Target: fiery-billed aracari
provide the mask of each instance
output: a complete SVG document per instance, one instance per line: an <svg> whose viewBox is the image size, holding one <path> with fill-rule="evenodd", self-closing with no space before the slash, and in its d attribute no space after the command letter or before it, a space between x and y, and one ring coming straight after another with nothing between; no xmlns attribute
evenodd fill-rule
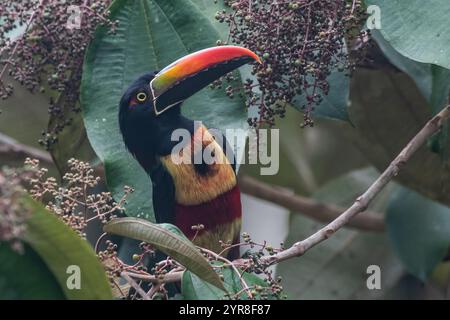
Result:
<svg viewBox="0 0 450 320"><path fill-rule="evenodd" d="M194 121L182 116L180 108L184 100L225 74L249 62L260 61L256 54L245 48L234 46L220 46L199 51L181 58L160 71L153 72L142 75L126 90L120 102L119 119L120 127L126 147L150 176L153 184L153 205L157 223L166 222L176 224L186 236L192 239L195 235L194 243L217 252L222 250L219 240L233 242L238 241L241 223L241 200L232 159L227 158L222 147L216 144L213 148L221 153L214 158L223 160L222 164L190 163L176 164L171 156L174 147L178 142L171 139L172 132L176 129L186 129L191 133L192 139L184 149L192 152L194 143L200 143L204 146L217 143L206 127L202 126L195 128ZM204 230L196 231L191 227L200 224L204 226ZM230 250L229 256L234 258L238 254L238 250ZM213 105L210 112L214 112Z"/></svg>

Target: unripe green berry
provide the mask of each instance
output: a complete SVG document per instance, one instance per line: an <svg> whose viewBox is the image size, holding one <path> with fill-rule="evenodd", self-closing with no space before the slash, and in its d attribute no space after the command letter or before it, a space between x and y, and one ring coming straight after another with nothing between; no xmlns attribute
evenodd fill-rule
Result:
<svg viewBox="0 0 450 320"><path fill-rule="evenodd" d="M140 255L136 254L135 255L134 253L132 257L133 261L139 261L140 259Z"/></svg>

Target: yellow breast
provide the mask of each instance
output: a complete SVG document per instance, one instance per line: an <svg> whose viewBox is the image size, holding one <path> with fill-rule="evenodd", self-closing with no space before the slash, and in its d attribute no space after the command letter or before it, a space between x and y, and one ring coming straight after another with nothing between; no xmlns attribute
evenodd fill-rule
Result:
<svg viewBox="0 0 450 320"><path fill-rule="evenodd" d="M202 125L195 133L192 138L191 144L188 144L175 156L187 159L191 159L191 163L178 163L174 161L172 155L168 155L161 158L162 163L171 175L173 179L175 187L175 198L178 203L184 205L195 205L207 202L232 189L236 184L236 176L230 163L223 150L206 128ZM194 165L194 151L199 150L204 150L204 148L209 148L209 150L214 150L217 163L209 164L207 174L203 175L197 172Z"/></svg>

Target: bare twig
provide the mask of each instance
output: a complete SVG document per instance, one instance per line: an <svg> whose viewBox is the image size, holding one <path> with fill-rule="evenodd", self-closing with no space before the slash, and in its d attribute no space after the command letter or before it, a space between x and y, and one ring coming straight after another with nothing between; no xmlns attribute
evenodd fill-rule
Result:
<svg viewBox="0 0 450 320"><path fill-rule="evenodd" d="M253 297L250 288L237 268L235 264L226 258L221 256L214 252L210 250L203 248L198 247L200 250L205 252L208 254L212 255L216 259L221 261L225 263L230 266L237 275L238 276L243 288L247 293L248 296L251 300Z"/></svg>
<svg viewBox="0 0 450 320"><path fill-rule="evenodd" d="M152 299L155 294L160 290L163 283L159 282L160 283L154 283L147 293L146 296L151 299Z"/></svg>
<svg viewBox="0 0 450 320"><path fill-rule="evenodd" d="M329 238L337 231L345 225L358 214L366 210L370 203L397 174L402 167L420 147L422 147L429 138L440 130L444 121L450 117L450 104L425 124L425 125L407 145L378 178L367 190L364 194L357 198L353 204L333 221L313 234L309 237L296 243L291 247L272 256L262 258L263 261L269 265L278 263L294 257L300 256L316 245Z"/></svg>
<svg viewBox="0 0 450 320"><path fill-rule="evenodd" d="M97 240L94 248L95 253L98 253L100 245L103 239L108 235L107 233L103 233Z"/></svg>
<svg viewBox="0 0 450 320"><path fill-rule="evenodd" d="M28 157L32 158L37 159L48 164L53 164L52 158L48 153L36 148L25 145L6 135L0 132L0 154L11 155L12 153L17 157L21 157L25 158Z"/></svg>
<svg viewBox="0 0 450 320"><path fill-rule="evenodd" d="M271 202L309 217L322 222L330 222L340 215L345 209L332 205L320 203L314 200L287 192L285 189L268 184L246 175L239 177L239 185L242 192ZM384 220L382 214L373 212L366 212L364 215L356 217L349 222L347 226L368 231L375 231L379 232L384 230Z"/></svg>
<svg viewBox="0 0 450 320"><path fill-rule="evenodd" d="M146 274L141 274L134 272L127 272L128 275L135 279L138 279L146 282L150 282L155 284L160 283L169 283L181 281L182 275L184 271L184 269L180 271L178 271L170 272L166 274L165 274L163 278L161 278L157 276Z"/></svg>
<svg viewBox="0 0 450 320"><path fill-rule="evenodd" d="M130 275L128 272L122 272L121 275L136 291L143 299L144 300L150 300L146 293L139 285Z"/></svg>

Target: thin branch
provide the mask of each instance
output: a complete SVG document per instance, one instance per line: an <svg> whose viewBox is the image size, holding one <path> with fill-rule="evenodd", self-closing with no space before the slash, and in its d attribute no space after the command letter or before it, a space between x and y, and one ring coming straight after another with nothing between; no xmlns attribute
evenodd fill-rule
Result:
<svg viewBox="0 0 450 320"><path fill-rule="evenodd" d="M263 257L261 260L269 265L278 263L294 257L298 257L302 255L310 249L333 235L337 231L346 225L358 214L366 210L371 202L396 175L417 150L425 144L427 140L441 129L442 125L450 116L450 104L428 122L406 146L387 168L367 190L364 194L357 198L353 204L333 221L313 234L309 237L296 243L291 247L272 256Z"/></svg>
<svg viewBox="0 0 450 320"><path fill-rule="evenodd" d="M163 278L161 278L157 276L146 274L141 274L134 272L127 272L128 275L135 279L138 279L146 282L150 282L155 284L160 283L169 283L181 281L182 276L184 271L184 269L181 271L176 271L165 274Z"/></svg>
<svg viewBox="0 0 450 320"><path fill-rule="evenodd" d="M10 156L13 154L17 157L21 157L25 158L28 157L32 158L37 159L48 164L53 164L53 161L51 157L48 153L36 148L23 144L8 136L0 132L0 154L4 154Z"/></svg>
<svg viewBox="0 0 450 320"><path fill-rule="evenodd" d="M146 295L148 298L152 299L155 294L160 290L163 283L154 283L149 290Z"/></svg>
<svg viewBox="0 0 450 320"><path fill-rule="evenodd" d="M320 203L312 199L293 194L282 188L265 183L246 175L239 177L239 184L240 188L244 193L279 205L290 210L297 212L316 220L327 223L337 218L345 209L336 206ZM356 217L349 222L347 226L362 230L382 232L385 226L382 213L366 212L364 215Z"/></svg>
<svg viewBox="0 0 450 320"><path fill-rule="evenodd" d="M108 234L107 233L103 233L97 240L95 245L94 250L96 254L99 252L99 248L102 241Z"/></svg>
<svg viewBox="0 0 450 320"><path fill-rule="evenodd" d="M128 272L122 272L121 275L136 291L143 299L144 300L150 300L146 293L140 286L130 275Z"/></svg>
<svg viewBox="0 0 450 320"><path fill-rule="evenodd" d="M200 250L205 252L215 257L216 259L221 261L225 263L230 266L237 275L238 276L243 288L247 293L248 296L251 300L253 297L250 288L243 277L241 275L235 264L226 258L221 256L214 252L210 250L204 248L198 247Z"/></svg>

